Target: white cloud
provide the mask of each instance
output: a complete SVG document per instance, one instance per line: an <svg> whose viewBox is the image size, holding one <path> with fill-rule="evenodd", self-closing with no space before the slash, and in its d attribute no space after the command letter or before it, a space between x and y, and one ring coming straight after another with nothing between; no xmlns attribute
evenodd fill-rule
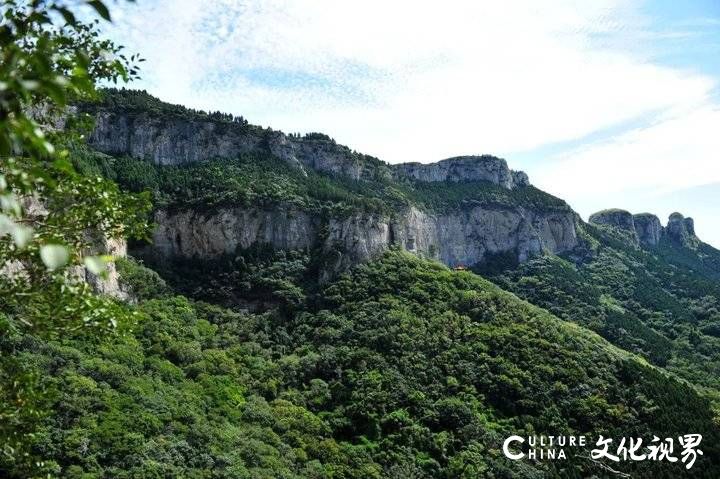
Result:
<svg viewBox="0 0 720 479"><path fill-rule="evenodd" d="M323 131L354 148L391 161L431 161L460 153L508 153L530 150L545 144L575 139L642 115L704 103L715 83L710 78L644 62L623 51L602 49L593 42L594 35L617 35L644 25L634 2L557 2L513 1L390 2L369 0L361 2L265 0L261 1L159 0L128 9L115 32L131 49L141 51L147 59L145 87L164 99L192 106L241 114L255 122L289 131Z"/></svg>
<svg viewBox="0 0 720 479"><path fill-rule="evenodd" d="M648 211L657 214L664 223L670 213L679 210L684 214L695 218L698 233L703 240L720 248L720 225L717 220L720 178L720 163L716 160L720 147L720 106L705 106L667 117L649 126L628 131L611 138L565 152L549 162L545 162L530 170L533 183L543 189L567 200L586 218L593 212L610 207L619 207L635 213ZM691 191L699 192L689 197Z"/></svg>
<svg viewBox="0 0 720 479"><path fill-rule="evenodd" d="M555 161L545 163L533 173L534 182L563 197L572 198L595 197L601 195L609 195L640 189L648 189L659 195L665 195L675 190L680 190L720 181L720 162L716 160L720 148L720 136L717 131L720 126L720 106L705 106L690 110L646 127L633 129L606 140L587 145L561 154Z"/></svg>

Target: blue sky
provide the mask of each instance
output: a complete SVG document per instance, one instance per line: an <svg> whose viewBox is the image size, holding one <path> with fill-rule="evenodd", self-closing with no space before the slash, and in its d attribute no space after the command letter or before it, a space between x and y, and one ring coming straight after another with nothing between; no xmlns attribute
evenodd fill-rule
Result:
<svg viewBox="0 0 720 479"><path fill-rule="evenodd" d="M429 162L456 155L489 153L506 158L513 168L527 171L533 184L567 200L584 217L597 210L612 207L658 214L664 222L673 210L695 218L699 236L720 247L720 160L720 2L716 0L671 1L603 0L596 1L474 0L446 2L301 0L142 0L121 7L109 32L132 52L138 51L148 60L143 65L143 79L135 84L168 101L242 115L254 123L289 132L323 131L342 143L392 163L408 161Z"/></svg>

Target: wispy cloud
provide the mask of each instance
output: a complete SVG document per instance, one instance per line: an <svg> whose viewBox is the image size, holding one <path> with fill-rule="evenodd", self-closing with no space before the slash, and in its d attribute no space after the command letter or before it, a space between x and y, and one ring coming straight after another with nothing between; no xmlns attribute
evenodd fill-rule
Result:
<svg viewBox="0 0 720 479"><path fill-rule="evenodd" d="M621 2L593 2L594 8L578 8L574 2L544 3L541 9L536 2L424 2L248 1L162 0L141 4L122 18L117 34L148 58L145 84L162 98L204 108L232 110L256 121L292 131L324 130L355 147L378 155L389 161L429 161L453 154L472 152L510 152L531 149L543 144L582 137L594 131L653 111L702 102L715 83L709 78L635 60L622 52L595 48L592 36L632 29L636 9Z"/></svg>
<svg viewBox="0 0 720 479"><path fill-rule="evenodd" d="M535 174L536 183L547 186L561 196L579 198L604 194L610 196L616 193L638 189L649 189L658 195L666 195L672 192L720 180L720 164L716 156L720 149L720 137L717 133L720 122L720 106L705 106L692 109L648 126L633 129L613 137L564 152L538 169Z"/></svg>

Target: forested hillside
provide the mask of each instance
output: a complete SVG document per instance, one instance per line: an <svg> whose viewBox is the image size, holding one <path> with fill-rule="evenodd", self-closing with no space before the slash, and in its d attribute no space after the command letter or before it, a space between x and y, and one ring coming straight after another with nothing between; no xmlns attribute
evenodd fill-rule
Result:
<svg viewBox="0 0 720 479"><path fill-rule="evenodd" d="M82 335L46 343L20 336L5 339L21 350L21 358L42 373L44 385L54 391L54 409L35 438L35 446L50 462L48 467L67 477L469 477L583 477L604 471L587 458L571 455L567 461L530 462L506 460L499 449L509 434L553 433L649 437L653 434L675 436L691 430L704 435L704 455L689 477L714 477L718 470L718 433L709 402L692 389L582 328L526 303L469 272L454 272L436 263L394 250L328 285L313 300L259 314L244 313L175 295L155 273L131 261L120 268L129 288L142 298L136 306L126 306L137 312L137 321L115 336L97 341ZM642 462L630 464L640 477L685 477L686 469L679 464Z"/></svg>
<svg viewBox="0 0 720 479"><path fill-rule="evenodd" d="M404 251L403 243L369 262L319 281L326 263L320 249L282 250L263 243L216 257L165 257L146 242L136 242L130 250L140 258L118 260L122 288L134 302L122 306L133 319L112 336L97 341L82 334L47 343L19 333L4 340L42 377L54 407L32 445L47 460L46 469L68 477L496 477L613 477L609 470L575 450L563 461L509 461L501 452L502 441L510 435L558 434L616 437L676 437L689 432L703 434L703 456L693 470L662 462L626 462L612 467L639 477L715 477L717 472L718 416L718 251L699 241L677 242L668 237L650 249L615 227L578 222L578 246L560 255L545 253L521 262L512 254L494 253L468 271L456 271ZM150 192L155 210L212 212L225 207L263 208L286 204L329 218L365 213L391 216L408 207L439 213L485 205L571 212L566 203L532 187L509 189L484 181L422 183L384 178L354 180L338 175L297 170L269 154L246 154L234 160L218 159L190 165L159 166L142 159L101 154L80 143L72 143L71 158L80 174L104 177L132 192Z"/></svg>
<svg viewBox="0 0 720 479"><path fill-rule="evenodd" d="M565 319L577 322L597 332L618 346L643 356L653 363L717 394L720 383L720 284L718 280L719 251L704 243L684 244L665 237L656 247L642 247L629 241L622 231L612 227L586 224L585 252L581 259L548 255L535 259L511 269L496 269L478 268L501 286Z"/></svg>
<svg viewBox="0 0 720 479"><path fill-rule="evenodd" d="M420 254L408 253L403 242L351 269L323 275L327 263L320 248L283 249L260 243L215 257L160 255L147 240L135 241L130 249L137 257L116 260L124 302L107 298L124 318L113 333L98 338L82 329L68 331L60 338L36 337L7 318L2 344L45 391L45 413L36 419L28 450L42 461L41 471L63 477L267 477L365 478L370 477L613 477L610 468L573 449L565 460L509 461L500 450L509 435L585 435L593 441L600 437L677 437L690 432L703 435L702 455L693 469L666 462L647 461L612 464L614 469L640 477L716 477L720 472L718 400L719 254L715 249L688 235L675 242L669 235L650 249L614 226L587 224L577 219L578 246L556 255L546 251L520 262L512 252L489 254L470 271L456 271ZM392 216L408 207L439 214L479 207L536 209L574 214L565 203L530 186L509 189L486 181L432 182L357 179L294 169L271 155L254 154L187 165L155 165L143 159L104 155L75 140L68 144L71 162L83 178L103 178L132 193L149 192L155 210L212 212L223 207L260 208L287 204L329 219L362 213ZM5 459L0 466L10 478L30 475L25 462Z"/></svg>

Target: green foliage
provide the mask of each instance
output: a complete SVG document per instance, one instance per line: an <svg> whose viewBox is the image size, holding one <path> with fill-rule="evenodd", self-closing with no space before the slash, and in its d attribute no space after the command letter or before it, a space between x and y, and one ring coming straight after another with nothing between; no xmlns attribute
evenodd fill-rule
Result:
<svg viewBox="0 0 720 479"><path fill-rule="evenodd" d="M174 290L190 297L228 306L241 307L256 310L278 305L288 311L303 305L309 293L315 290L318 273L310 261L310 253L298 251L274 251L270 245L262 245L239 251L235 254L212 259L200 258L185 259L180 257L161 259L148 254L144 258L149 266L155 269L172 285Z"/></svg>
<svg viewBox="0 0 720 479"><path fill-rule="evenodd" d="M101 273L107 260L104 256L87 256L97 239L146 235L147 195L131 196L121 193L115 184L99 176L85 177L74 171L67 159L68 153L63 146L88 119L65 110L68 102L92 98L95 94L95 81L128 80L137 77L136 56L126 59L118 46L98 36L97 21L89 24L78 21L74 13L76 5L63 1L9 0L3 3L0 31L2 58L0 65L0 265L4 270L0 278L1 341L2 373L0 379L0 469L8 462L26 478L49 472L40 455L31 455L27 447L50 393L37 386L34 369L14 354L16 337L30 331L41 337L52 337L89 326L112 328L130 314L110 300L93 295L86 284L78 280L78 272ZM87 3L101 18L110 19L103 1L95 0ZM61 132L55 130L60 124L66 126Z"/></svg>
<svg viewBox="0 0 720 479"><path fill-rule="evenodd" d="M509 207L521 206L546 210L569 211L566 203L531 186L510 190L488 182L441 183L395 182L388 179L357 180L310 171L303 173L271 155L261 154L246 154L235 160L211 160L197 164L177 166L159 166L146 161L127 157L113 158L78 147L80 151L74 158L76 167L83 172L101 173L119 183L122 187L134 192L149 191L153 193L154 203L158 208L191 208L203 210L224 206L248 206L259 207L281 204L288 204L302 210L339 216L359 211L389 215L413 205L433 212L491 204Z"/></svg>
<svg viewBox="0 0 720 479"><path fill-rule="evenodd" d="M95 90L94 85L96 80L129 80L138 76L133 62L140 59L134 55L128 61L121 53L121 47L98 37L97 21L89 24L78 21L72 9L77 8L65 1L52 1L6 0L4 4L0 21L0 43L2 47L2 60L0 70L0 155L5 156L22 152L30 156L45 156L54 152L53 144L47 140L31 114L42 119L51 119L72 99L92 98ZM106 7L100 0L88 4L104 17L109 18Z"/></svg>
<svg viewBox="0 0 720 479"><path fill-rule="evenodd" d="M383 261L362 267L328 288L324 293L326 312L294 323L296 343L312 342L322 352L324 379L331 389L347 393L335 408L336 423L351 414L352 429L338 429L350 438L360 434L380 442L380 450L392 451L411 438L384 426L397 423L396 411L405 411L417 427L426 427L425 439L443 442L443 455L432 456L442 467L469 444L480 444L489 451L500 446L485 431L568 431L622 435L632 431L643 434L669 427L679 430L690 426L682 421L702 417L705 427L696 422L692 427L702 427L710 434L716 434L710 403L686 386L610 346L596 336L517 300L470 273L457 273L402 253L390 253ZM492 471L503 470L502 461L490 458ZM689 417L678 419L677 412L693 410ZM402 463L408 459L393 456L387 462ZM662 401L660 409L653 406L655 401ZM476 413L468 417L466 406ZM662 400L657 392L665 387Z"/></svg>
<svg viewBox="0 0 720 479"><path fill-rule="evenodd" d="M470 272L458 272L394 250L321 288L317 282L320 259L314 251L278 252L261 246L211 261L146 262L127 259L116 262L122 286L139 304L123 304L93 294L74 272L100 273L106 259L86 253L100 237L144 237L150 195L161 208L214 208L225 205L289 205L316 214L348 214L363 211L387 215L412 205L431 211L493 205L567 211L567 204L532 187L508 190L486 182L440 183L394 182L380 161L348 150L353 159L375 167L363 182L310 172L305 176L272 156L254 155L181 167L159 167L140 160L112 157L91 151L71 133L87 118L64 116L63 107L73 100L84 112L96 107L95 81L133 78L137 72L112 43L98 38L95 26L79 23L65 2L9 2L3 11L0 107L0 255L15 272L0 276L0 476L9 477L379 478L384 477L603 477L607 473L580 456L559 462L514 462L503 458L499 447L508 434L573 434L646 437L702 433L704 455L691 472L676 464L649 462L622 464L623 470L637 477L718 477L720 345L720 252L699 242L684 246L665 241L650 252L629 244L626 237L609 228L588 226L579 232L585 247L565 259L549 255L520 265L499 254L482 271L497 283L544 309L531 305ZM163 103L143 92L106 90L99 107L215 123L264 135L271 133L230 115L197 111ZM344 149L327 136L311 132L301 140ZM87 2L104 19L110 15L102 1ZM46 127L60 118L68 128L61 135ZM97 335L98 328L120 324L117 334ZM653 367L632 353L639 354L674 374ZM173 296L177 291L215 304ZM149 194L125 195L112 181L129 190ZM627 350L617 349L588 328Z"/></svg>
<svg viewBox="0 0 720 479"><path fill-rule="evenodd" d="M137 113L159 115L169 119L175 118L198 121L211 120L216 122L231 123L241 127L245 127L249 130L262 131L260 127L249 124L243 117L219 112L209 112L188 108L181 105L171 104L164 102L142 90L106 88L101 90L100 102L105 107L111 110L119 110ZM80 106L85 109L91 109L98 104L87 102Z"/></svg>
<svg viewBox="0 0 720 479"><path fill-rule="evenodd" d="M119 258L115 263L120 277L120 281L123 287L134 299L141 300L145 300L164 297L170 294L172 290L167 285L164 279L156 272L144 266L141 261L134 260L133 258Z"/></svg>
<svg viewBox="0 0 720 479"><path fill-rule="evenodd" d="M406 193L411 201L429 210L445 211L483 205L512 206L522 206L528 208L535 208L547 211L570 211L569 206L563 201L532 186L520 188L508 189L490 182L475 181L461 182L412 182L406 185Z"/></svg>
<svg viewBox="0 0 720 479"><path fill-rule="evenodd" d="M192 165L174 166L157 166L146 161L129 158L114 158L87 152L75 158L76 166L83 171L96 172L100 171L130 191L152 191L156 207L209 209L220 206L262 206L282 203L289 204L301 209L319 212L332 210L334 214L343 214L357 209L389 212L389 205L381 200L393 195L400 201L400 194L394 193L389 185L373 185L378 189L365 196L359 183L310 172L306 175L270 155L248 154L236 160L215 160Z"/></svg>
<svg viewBox="0 0 720 479"><path fill-rule="evenodd" d="M89 343L81 338L46 343L22 353L26 362L43 371L43 385L58 391L54 414L43 421L43 427L34 435L34 448L52 452L46 468L63 477L106 477L121 478L144 477L268 477L378 477L377 467L371 463L368 453L333 439L325 422L302 405L304 393L282 392L278 386L285 382L283 361L261 346L264 322L271 320L269 316L252 317L205 304L192 304L180 296L141 303L132 335L110 336L98 343ZM10 477L23 477L16 469Z"/></svg>
<svg viewBox="0 0 720 479"><path fill-rule="evenodd" d="M50 451L46 468L66 477L146 477L153 474L177 477L320 477L329 478L404 477L473 477L478 474L507 477L602 475L593 463L572 455L568 461L537 463L507 461L499 450L508 434L556 433L598 435L673 435L690 430L703 434L704 456L694 468L712 474L716 469L718 434L710 404L687 385L672 379L583 329L521 301L470 272L453 272L438 264L398 252L389 252L379 261L362 266L324 288L315 299L302 301L292 310L280 308L262 314L240 313L205 303L168 296L141 302L132 332L95 341L69 337L61 341L39 342L17 336L15 342L24 364L42 376L42 386L58 391L53 414L45 419L33 442L36 450ZM627 463L628 471L641 477L664 473L667 463ZM246 261L260 263L275 256L257 250L240 256ZM673 477L684 477L685 468L672 468Z"/></svg>

